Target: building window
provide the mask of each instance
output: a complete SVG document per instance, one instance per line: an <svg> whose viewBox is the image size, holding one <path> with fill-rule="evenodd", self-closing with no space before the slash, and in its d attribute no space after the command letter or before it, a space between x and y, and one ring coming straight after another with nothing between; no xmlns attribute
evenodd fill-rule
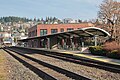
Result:
<svg viewBox="0 0 120 80"><path fill-rule="evenodd" d="M51 29L51 33L57 33L59 31L56 29Z"/></svg>
<svg viewBox="0 0 120 80"><path fill-rule="evenodd" d="M73 28L67 28L67 31L75 30Z"/></svg>
<svg viewBox="0 0 120 80"><path fill-rule="evenodd" d="M60 32L64 32L64 28L62 28L61 27Z"/></svg>
<svg viewBox="0 0 120 80"><path fill-rule="evenodd" d="M41 29L40 32L41 37L42 35L46 35L47 33L47 29Z"/></svg>

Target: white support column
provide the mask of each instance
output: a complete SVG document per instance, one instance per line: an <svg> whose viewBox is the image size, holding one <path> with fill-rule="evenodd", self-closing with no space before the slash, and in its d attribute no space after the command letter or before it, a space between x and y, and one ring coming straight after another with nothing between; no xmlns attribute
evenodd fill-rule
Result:
<svg viewBox="0 0 120 80"><path fill-rule="evenodd" d="M73 41L72 44L72 50L75 50L75 45Z"/></svg>
<svg viewBox="0 0 120 80"><path fill-rule="evenodd" d="M84 47L84 42L82 40L82 47Z"/></svg>
<svg viewBox="0 0 120 80"><path fill-rule="evenodd" d="M47 38L48 42L47 40L47 48L50 49L51 49L50 46L50 38Z"/></svg>
<svg viewBox="0 0 120 80"><path fill-rule="evenodd" d="M70 43L73 50L72 39L71 37L70 40L71 43Z"/></svg>
<svg viewBox="0 0 120 80"><path fill-rule="evenodd" d="M75 48L74 40L74 36L72 34L70 37L71 43L72 47L71 45L73 51Z"/></svg>
<svg viewBox="0 0 120 80"><path fill-rule="evenodd" d="M97 46L97 39L98 35L96 35L94 36L95 46Z"/></svg>
<svg viewBox="0 0 120 80"><path fill-rule="evenodd" d="M63 48L66 49L66 39L64 39L64 43Z"/></svg>

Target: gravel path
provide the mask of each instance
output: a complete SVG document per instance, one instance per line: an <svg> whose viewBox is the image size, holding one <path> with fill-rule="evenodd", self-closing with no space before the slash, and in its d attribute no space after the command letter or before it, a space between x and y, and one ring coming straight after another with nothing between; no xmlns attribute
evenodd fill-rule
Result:
<svg viewBox="0 0 120 80"><path fill-rule="evenodd" d="M89 67L82 65L77 64L68 62L65 62L65 61L53 58L42 55L36 54L31 54L33 55L29 55L31 56L41 60L48 63L53 65L58 66L67 70L69 70L76 73L81 75L81 74L89 77L95 80L120 80L120 73L115 73L103 70L91 67Z"/></svg>
<svg viewBox="0 0 120 80"><path fill-rule="evenodd" d="M34 73L24 66L19 62L7 53L8 52L2 51L6 54L3 55L5 56L7 60L6 63L5 62L8 72L8 80L42 80L39 76Z"/></svg>

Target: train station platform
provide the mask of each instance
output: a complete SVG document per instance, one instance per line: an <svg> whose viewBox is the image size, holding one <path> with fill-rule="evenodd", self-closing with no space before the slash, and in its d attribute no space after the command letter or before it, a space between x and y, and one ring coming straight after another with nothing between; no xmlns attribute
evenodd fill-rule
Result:
<svg viewBox="0 0 120 80"><path fill-rule="evenodd" d="M47 51L60 53L63 54L68 54L72 55L76 57L80 57L88 59L102 62L106 63L120 66L120 60L116 59L109 58L104 56L98 56L87 53L81 53L80 51L76 51L64 50L55 49L51 50L47 49L37 48L35 49L43 50Z"/></svg>
<svg viewBox="0 0 120 80"><path fill-rule="evenodd" d="M71 55L75 57L82 58L94 61L101 62L108 64L115 65L116 66L120 66L120 60L116 59L109 58L104 56L101 56L93 55L89 53L81 53L81 51L77 51L67 50L53 49L39 48L27 48L28 49L39 50L43 51L54 52L58 53ZM26 47L17 47L20 48L24 48Z"/></svg>

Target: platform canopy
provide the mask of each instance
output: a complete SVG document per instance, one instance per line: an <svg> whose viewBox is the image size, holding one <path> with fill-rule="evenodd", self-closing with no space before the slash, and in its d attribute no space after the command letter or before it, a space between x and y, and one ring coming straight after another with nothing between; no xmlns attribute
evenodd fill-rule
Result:
<svg viewBox="0 0 120 80"><path fill-rule="evenodd" d="M79 37L91 37L98 36L102 36L106 37L106 36L110 37L111 35L106 31L100 28L94 27L88 27L86 28L81 28L79 29L66 32L56 33L53 34L40 36L34 37L29 38L20 40L18 41L22 41L25 42L32 39L36 39L40 38L43 39L41 38L45 39L43 38L48 38L56 36L60 38L66 38Z"/></svg>

